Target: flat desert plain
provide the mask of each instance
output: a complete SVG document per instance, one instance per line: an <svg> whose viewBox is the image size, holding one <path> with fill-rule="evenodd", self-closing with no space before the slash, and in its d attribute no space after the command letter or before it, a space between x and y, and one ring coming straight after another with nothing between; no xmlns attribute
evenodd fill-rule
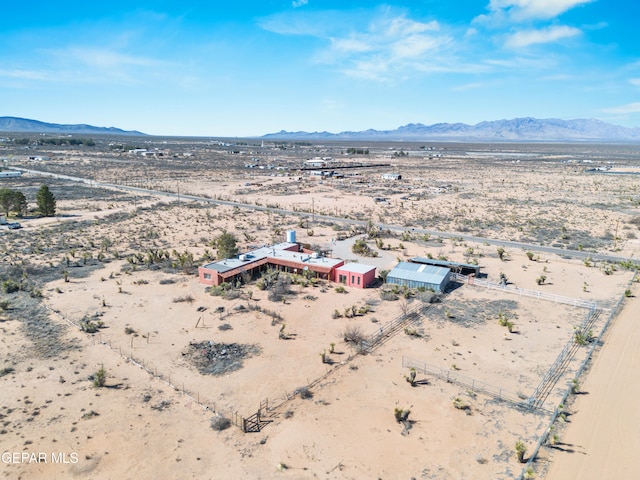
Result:
<svg viewBox="0 0 640 480"><path fill-rule="evenodd" d="M348 153L348 145L236 143L147 139L148 158L115 150L107 139L92 148L47 150L48 162L34 162L18 150L10 150L10 166L26 172L19 178L3 179L2 187L21 190L34 207L37 188L46 182L57 199L56 217L40 218L33 212L21 219L22 230L1 230L0 357L0 474L5 478L209 478L436 479L487 478L608 478L575 476L573 472L618 472L610 478L635 478L622 457L604 451L600 441L613 433L622 446L637 443L637 431L624 428L609 375L628 389L635 362L620 357L636 350L638 335L628 326L636 308L633 259L639 253L637 151L629 146L390 144L367 146L367 154ZM286 231L295 231L297 241L325 255L377 266L379 275L411 257L430 257L480 265L478 280L452 282L444 294L393 287L380 281L364 290L325 281L291 274L277 297L255 277L227 289L207 288L198 282L197 267L218 258L215 241L223 232L234 234L240 252L286 240ZM541 442L537 457L527 465L517 458L516 443L525 446L525 463ZM320 156L327 165L322 171L305 169L306 161ZM353 245L365 241L370 256L354 253ZM589 433L593 414L602 420L597 434ZM375 339L369 350L349 338ZM563 468L563 457L578 463ZM597 465L583 469L585 457ZM573 382L591 355L585 372ZM409 412L403 422L394 413ZM633 403L623 403L633 415Z"/></svg>

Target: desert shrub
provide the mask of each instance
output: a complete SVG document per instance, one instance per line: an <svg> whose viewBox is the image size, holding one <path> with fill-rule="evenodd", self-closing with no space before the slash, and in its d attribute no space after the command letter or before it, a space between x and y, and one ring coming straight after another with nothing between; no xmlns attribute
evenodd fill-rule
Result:
<svg viewBox="0 0 640 480"><path fill-rule="evenodd" d="M594 337L593 336L593 331L583 332L578 329L575 329L574 334L574 341L577 345L584 346L592 342Z"/></svg>
<svg viewBox="0 0 640 480"><path fill-rule="evenodd" d="M273 284L269 290L268 297L269 301L279 302L283 300L285 296L290 293L291 278L287 275L280 274L274 284Z"/></svg>
<svg viewBox="0 0 640 480"><path fill-rule="evenodd" d="M10 302L7 300L2 300L4 301L0 301L0 310L1 310L5 311L9 309Z"/></svg>
<svg viewBox="0 0 640 480"><path fill-rule="evenodd" d="M125 327L124 332L125 330L125 334L129 335L134 334L137 332L131 327Z"/></svg>
<svg viewBox="0 0 640 480"><path fill-rule="evenodd" d="M159 282L160 285L164 285L173 284L175 283L175 280L171 279L161 279Z"/></svg>
<svg viewBox="0 0 640 480"><path fill-rule="evenodd" d="M395 407L394 410L394 416L395 420L399 423L407 421L410 414L410 410L408 409L403 409L399 407Z"/></svg>
<svg viewBox="0 0 640 480"><path fill-rule="evenodd" d="M215 431L223 431L231 426L231 420L226 417L220 414L218 414L210 419L210 424L211 428Z"/></svg>
<svg viewBox="0 0 640 480"><path fill-rule="evenodd" d="M101 328L105 327L104 323L100 320L96 322L90 318L84 317L80 322L80 326L81 330L87 333L95 333Z"/></svg>
<svg viewBox="0 0 640 480"><path fill-rule="evenodd" d="M345 328L343 335L343 340L348 343L356 344L357 345L361 343L365 339L365 335L363 334L362 330L359 326L355 325L350 325Z"/></svg>
<svg viewBox="0 0 640 480"><path fill-rule="evenodd" d="M232 300L241 297L241 291L237 289L230 289L226 291L225 291L223 295L223 298L227 300Z"/></svg>
<svg viewBox="0 0 640 480"><path fill-rule="evenodd" d="M103 366L93 375L93 385L96 387L104 387L106 383L106 381L107 373Z"/></svg>
<svg viewBox="0 0 640 480"><path fill-rule="evenodd" d="M304 387L299 387L295 392L300 398L305 399L309 399L313 398L313 392L306 386L302 386Z"/></svg>
<svg viewBox="0 0 640 480"><path fill-rule="evenodd" d="M0 370L0 377L7 375L14 372L15 371L14 368L10 367L6 367Z"/></svg>
<svg viewBox="0 0 640 480"><path fill-rule="evenodd" d="M461 398L456 396L453 400L453 405L456 409L464 411L467 415L471 415L471 409L469 405Z"/></svg>
<svg viewBox="0 0 640 480"><path fill-rule="evenodd" d="M4 292L9 294L14 293L20 290L20 284L11 279L6 279L2 284L2 289Z"/></svg>
<svg viewBox="0 0 640 480"><path fill-rule="evenodd" d="M516 454L519 462L521 463L525 463L524 456L527 450L526 446L522 441L518 440L516 443L515 448Z"/></svg>
<svg viewBox="0 0 640 480"><path fill-rule="evenodd" d="M393 290L381 289L380 292L380 298L385 301L394 301L399 299L398 295Z"/></svg>
<svg viewBox="0 0 640 480"><path fill-rule="evenodd" d="M190 295L185 295L187 296L181 296L177 297L172 300L173 303L180 303L185 302L192 303L195 301L194 297Z"/></svg>
<svg viewBox="0 0 640 480"><path fill-rule="evenodd" d="M230 324L226 323L225 324L219 325L218 328L221 332L222 331L232 330L233 328Z"/></svg>

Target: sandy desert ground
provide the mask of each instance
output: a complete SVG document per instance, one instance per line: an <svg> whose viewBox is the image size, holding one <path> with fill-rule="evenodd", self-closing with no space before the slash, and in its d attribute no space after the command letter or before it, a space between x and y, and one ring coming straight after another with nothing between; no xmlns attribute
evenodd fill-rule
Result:
<svg viewBox="0 0 640 480"><path fill-rule="evenodd" d="M283 240L286 230L296 229L298 241L349 260L375 264L380 272L413 255L480 263L488 281L497 283L503 273L514 288L594 302L602 312L592 328L596 337L634 277L630 266L509 247L501 260L492 241L466 241L466 234L627 257L637 257L637 176L584 173L583 159L614 159L633 171L635 157L627 149L575 151L538 146L532 157L520 151L459 147L397 156L399 145L382 146L374 161L391 166L359 171L355 176L316 178L290 168L313 155L338 157L341 146L300 151L301 147L276 148L260 160L284 170L248 168L259 147L246 146L234 155L215 147L182 146L193 156L141 160L122 155L72 151L52 152L52 162L35 165L15 154L13 165L92 179L89 185L32 174L5 184L22 190L31 202L39 185L47 182L59 201L57 218L27 218L21 231L2 230L2 279L21 284L18 292L0 294L6 305L1 314L0 474L6 478L374 478L395 479L518 478L525 473L513 450L519 440L532 452L592 344L578 347L539 411L529 411L476 390L467 381L504 390L504 397L527 401L564 348L574 344L575 329L588 317L589 309L463 283L432 305L429 295L384 297L381 287L339 293L329 282L294 282L283 302L273 302L253 281L225 297L210 295L194 274L197 265L217 256L211 242L225 230L236 236L240 250ZM556 427L562 443L544 447L528 475L570 478L565 472L585 467L552 463L561 455L581 464L578 453L560 452L561 445L580 445L600 467L617 460L594 442L608 436L583 433L583 411L608 412L610 372L628 378L634 361L622 362L614 345L637 303L629 298L580 384L589 394L570 397L568 423ZM428 307L418 323L399 330L366 356L342 338L349 327L369 336L417 305ZM193 361L208 342L247 349L215 375L201 373ZM367 241L378 257L369 259L350 252L355 238L366 238L366 225L398 225L399 231L378 231L381 243ZM220 416L238 422L263 406L261 431L245 434L235 424L219 430ZM410 363L449 373L451 381L418 371L416 387L406 382ZM186 195L271 207L266 212L193 200ZM112 188L107 182L165 190L173 196ZM616 428L621 443L637 443L619 422L604 422L603 429ZM405 181L380 181L380 171L400 171ZM106 387L96 388L91 380L102 367L107 373ZM394 420L395 407L411 410L407 424ZM421 228L457 233L453 238L420 233ZM76 328L83 323L101 326L91 335ZM635 335L629 330L623 352L632 352ZM515 325L512 332L497 322L503 315ZM166 259L151 260L149 254L167 252ZM352 308L362 313L350 318L343 314ZM283 324L289 340L278 338Z"/></svg>

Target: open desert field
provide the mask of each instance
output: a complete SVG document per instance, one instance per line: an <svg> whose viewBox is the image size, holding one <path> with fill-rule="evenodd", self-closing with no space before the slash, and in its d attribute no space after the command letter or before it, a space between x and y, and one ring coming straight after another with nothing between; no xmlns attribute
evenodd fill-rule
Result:
<svg viewBox="0 0 640 480"><path fill-rule="evenodd" d="M202 478L381 479L543 478L564 442L581 445L582 402L597 401L598 416L610 411L606 385L595 381L601 359L622 377L632 374L617 364L608 344L621 320L636 308L633 284L639 245L640 165L637 148L623 145L330 144L243 142L152 138L148 139L98 139L95 147L4 148L5 166L22 170L20 178L0 179L0 187L20 190L33 208L38 187L47 183L57 201L56 217L40 218L31 211L21 219L21 230L0 229L0 452L0 478ZM239 252L284 241L292 229L298 242L323 255L376 266L380 276L400 262L417 256L480 265L480 276L451 282L445 294L392 287L381 280L366 290L291 274L278 296L256 276L224 290L199 284L196 268L218 258L215 241L224 232L235 236ZM354 243L365 241L370 255L353 252ZM517 458L516 444L525 446L524 463Z"/></svg>

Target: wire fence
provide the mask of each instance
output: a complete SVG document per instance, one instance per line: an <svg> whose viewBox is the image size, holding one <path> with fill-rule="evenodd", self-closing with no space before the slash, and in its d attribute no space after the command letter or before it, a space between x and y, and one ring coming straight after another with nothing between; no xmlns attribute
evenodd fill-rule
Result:
<svg viewBox="0 0 640 480"><path fill-rule="evenodd" d="M541 406L536 406L531 403L529 398L518 395L507 390L461 374L457 372L430 365L424 362L402 356L402 368L413 368L417 371L426 375L431 375L441 379L448 383L452 383L467 389L474 393L481 393L500 401L506 402L517 408L531 411L535 411L550 415L553 412L545 409Z"/></svg>
<svg viewBox="0 0 640 480"><path fill-rule="evenodd" d="M155 366L141 358L135 358L132 345L129 348L129 355L127 355L127 347L123 351L122 346L113 342L100 333L86 333L88 341L93 345L98 344L102 345L114 352L126 361L143 370L153 377L157 379L192 401L206 411L217 412L215 402L210 402L200 395L199 391L186 388L184 381L180 381L175 375L172 381L171 374L164 374L158 370ZM70 319L58 311L45 306L48 311L54 314L59 318L82 332L84 331L80 322Z"/></svg>
<svg viewBox="0 0 640 480"><path fill-rule="evenodd" d="M503 292L540 299L582 308L594 309L598 308L596 302L553 294L551 293L525 289L487 281L471 276L467 276L457 273L452 272L452 279L458 282L494 290L498 290Z"/></svg>

